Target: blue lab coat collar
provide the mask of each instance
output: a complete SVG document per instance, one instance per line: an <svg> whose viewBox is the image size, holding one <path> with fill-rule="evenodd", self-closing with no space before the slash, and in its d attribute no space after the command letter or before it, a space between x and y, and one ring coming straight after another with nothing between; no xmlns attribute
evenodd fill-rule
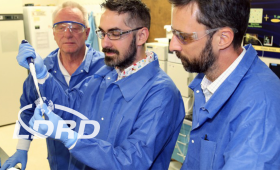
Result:
<svg viewBox="0 0 280 170"><path fill-rule="evenodd" d="M253 45L248 45L244 47L246 49L246 53L241 61L234 71L229 76L221 85L217 90L212 96L206 104L205 100L197 106L195 107L205 108L208 114L207 117L204 117L203 120L199 120L200 125L205 122L207 118L208 118L212 119L224 105L226 102L234 92L238 85L246 74L247 72L250 68L252 64L257 58L257 53L253 47L251 46ZM196 77L191 83L189 86L194 92L195 94L198 89L202 94L202 92L201 85L200 85L204 75L205 74L201 73L196 76ZM221 91L223 92L221 96ZM228 89L226 90L223 89ZM215 95L220 95L218 96Z"/></svg>
<svg viewBox="0 0 280 170"><path fill-rule="evenodd" d="M155 60L147 65L146 66L135 73L123 79L116 82L115 85L116 83L119 87L125 100L128 101L132 100L134 96L138 93L149 80L156 75L160 68L159 67L159 63L157 58L155 55Z"/></svg>
<svg viewBox="0 0 280 170"><path fill-rule="evenodd" d="M129 76L118 81L112 80L107 80L108 77L115 78L117 77L117 73L115 69L113 67L105 66L104 66L94 74L95 78L101 77L106 80L106 84L109 83L113 83L117 85L126 101L130 101L142 88L152 77L156 75L160 68L158 58L156 54L154 54L155 60L150 63L135 73Z"/></svg>

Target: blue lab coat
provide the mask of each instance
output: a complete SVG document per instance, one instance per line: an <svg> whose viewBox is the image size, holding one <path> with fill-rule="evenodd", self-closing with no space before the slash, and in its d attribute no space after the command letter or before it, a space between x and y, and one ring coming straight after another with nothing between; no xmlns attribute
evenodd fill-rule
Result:
<svg viewBox="0 0 280 170"><path fill-rule="evenodd" d="M72 157L71 164L68 170L96 169L100 170L119 169L123 170L144 169L167 170L170 162L171 157L185 114L182 98L180 93L170 78L160 69L157 57L156 60L150 63L135 73L123 79L116 82L117 76L116 70L106 66L101 69L90 79L81 83L79 88L70 89L67 93L70 94L63 97L61 89L56 87L51 75L40 88L54 101L58 100L65 101L65 105L77 110L91 120L99 121L100 127L100 132L95 138L87 139L79 139L74 148L70 150ZM87 126L83 134L90 134L94 131L94 126ZM77 128L81 119L77 118Z"/></svg>
<svg viewBox="0 0 280 170"><path fill-rule="evenodd" d="M74 87L80 82L87 77L92 75L100 68L104 65L104 54L100 52L94 50L88 45L87 45L89 49L87 53L86 58L76 71L72 74L71 79L69 83L69 88L59 68L57 56L58 49L55 50L48 55L44 60L46 66L49 73L51 73L56 80L60 85L63 90L70 89ZM51 139L47 139L48 155L48 159L50 166L51 170L67 170L68 168L70 154L68 149L60 142ZM25 80L23 88L23 93L20 99L21 108L32 103L33 107L21 113L21 118L27 126L29 121L33 115L36 105L33 103L39 98L35 88L32 76L30 74L26 80ZM71 115L64 115L62 111L56 109L53 111L60 116L65 119L71 119ZM20 130L20 135L30 135L30 133L26 131L22 126ZM53 102L47 99L45 102L48 105ZM58 101L56 104L60 104Z"/></svg>
<svg viewBox="0 0 280 170"><path fill-rule="evenodd" d="M280 83L279 78L258 58L257 53L251 45L245 47L247 51L242 60L230 76L226 79L209 100L206 104L205 99L200 85L204 75L200 73L189 86L194 91L195 99L193 114L192 130L190 134L190 140L187 155L182 170L216 170L220 169L235 170L280 170L280 164Z"/></svg>

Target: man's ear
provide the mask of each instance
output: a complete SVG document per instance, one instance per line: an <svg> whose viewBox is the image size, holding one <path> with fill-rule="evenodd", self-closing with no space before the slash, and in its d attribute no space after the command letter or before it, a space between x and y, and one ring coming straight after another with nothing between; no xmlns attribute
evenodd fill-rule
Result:
<svg viewBox="0 0 280 170"><path fill-rule="evenodd" d="M139 46L143 46L141 45L145 44L148 39L149 35L149 31L148 28L144 27L142 29L138 30L137 35L136 34L137 39L136 44Z"/></svg>
<svg viewBox="0 0 280 170"><path fill-rule="evenodd" d="M234 32L231 28L227 27L223 27L225 28L220 29L218 34L219 38L219 42L218 45L220 50L226 49L228 47L232 44L234 37Z"/></svg>

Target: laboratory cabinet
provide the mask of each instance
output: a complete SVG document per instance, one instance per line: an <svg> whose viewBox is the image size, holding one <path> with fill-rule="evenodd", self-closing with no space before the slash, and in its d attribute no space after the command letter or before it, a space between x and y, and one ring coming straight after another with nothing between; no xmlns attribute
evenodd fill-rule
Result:
<svg viewBox="0 0 280 170"><path fill-rule="evenodd" d="M26 69L18 65L16 58L18 51L19 46L21 42L24 38L24 33L23 14L0 14L0 25L1 23L0 32L0 56L1 60L0 65L0 77L1 81L0 86L0 126L6 125L8 124L15 123L18 117L18 113L20 109L20 97L22 93L23 82L27 77L28 73Z"/></svg>
<svg viewBox="0 0 280 170"><path fill-rule="evenodd" d="M167 61L163 61L159 60L159 65L162 70L166 72L167 70Z"/></svg>
<svg viewBox="0 0 280 170"><path fill-rule="evenodd" d="M58 48L57 44L54 39L52 27L53 27L52 15L55 10L58 7L54 6L26 6L28 7L23 7L24 23L25 33L26 40L35 48L37 53L43 58L47 57L49 53L57 48Z"/></svg>
<svg viewBox="0 0 280 170"><path fill-rule="evenodd" d="M192 123L191 121L185 119L179 133L174 150L172 154L172 159L174 159L179 162L183 163L185 159L187 153L189 141L190 139L190 134Z"/></svg>
<svg viewBox="0 0 280 170"><path fill-rule="evenodd" d="M168 54L167 56L168 50L168 44L166 44L157 42L155 43L146 43L145 46L146 51L151 51L157 54L159 62L159 64L162 70L166 72L167 72L167 58Z"/></svg>

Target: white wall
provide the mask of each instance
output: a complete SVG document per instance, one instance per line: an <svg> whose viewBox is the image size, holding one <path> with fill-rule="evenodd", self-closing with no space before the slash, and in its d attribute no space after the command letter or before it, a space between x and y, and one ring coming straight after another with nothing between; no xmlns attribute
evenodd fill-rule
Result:
<svg viewBox="0 0 280 170"><path fill-rule="evenodd" d="M103 0L71 0L74 1L82 5L98 5L102 3L103 2L105 1ZM68 0L57 0L58 2L58 4L60 4L67 1Z"/></svg>
<svg viewBox="0 0 280 170"><path fill-rule="evenodd" d="M0 14L16 14L23 13L22 4L22 0L7 0L9 1L2 2L0 6Z"/></svg>
<svg viewBox="0 0 280 170"><path fill-rule="evenodd" d="M32 4L42 6L51 5L58 5L64 2L69 1L67 0L49 0L45 1L47 0L10 0L7 2L13 4L27 4L34 3ZM98 5L105 1L103 0L71 0L74 1L82 5ZM0 6L0 11L2 11L1 8ZM22 3L18 3L19 2L21 2L22 1ZM14 3L16 2L14 1L18 2L16 3Z"/></svg>
<svg viewBox="0 0 280 170"><path fill-rule="evenodd" d="M55 5L53 6L57 5L58 1L59 0L21 0L24 2L22 3L24 7L24 4L28 4L32 3L36 6L40 6Z"/></svg>

